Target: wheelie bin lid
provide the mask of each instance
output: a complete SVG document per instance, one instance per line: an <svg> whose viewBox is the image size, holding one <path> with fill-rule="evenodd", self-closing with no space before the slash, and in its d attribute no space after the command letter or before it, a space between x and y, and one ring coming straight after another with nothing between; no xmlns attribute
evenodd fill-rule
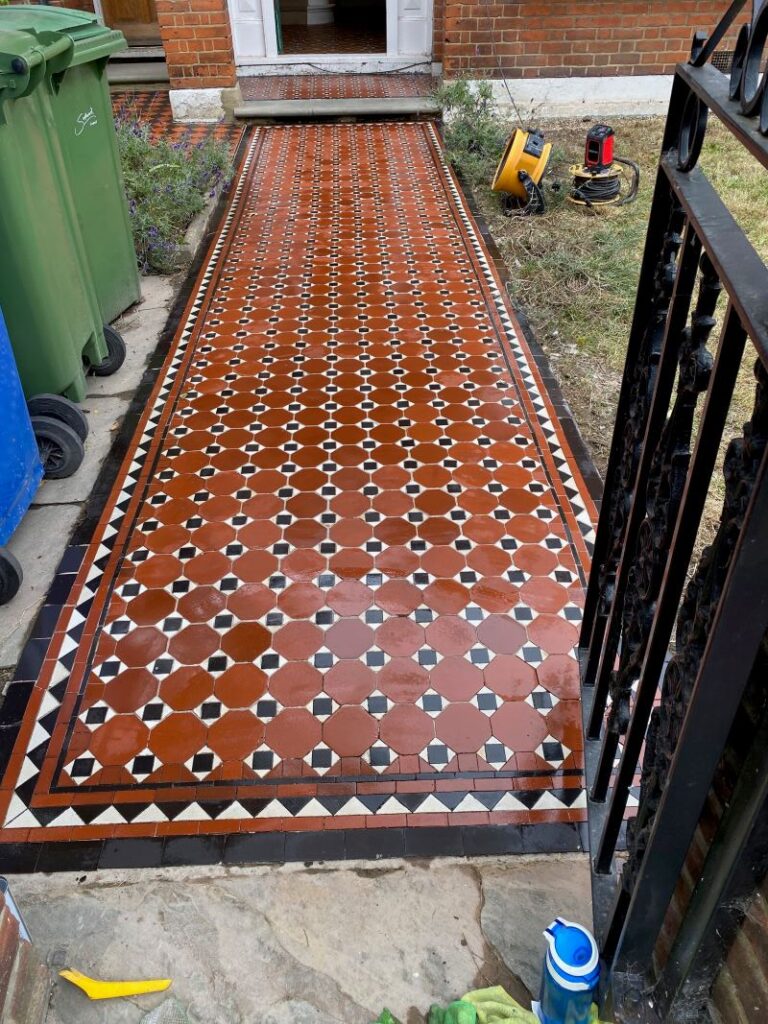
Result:
<svg viewBox="0 0 768 1024"><path fill-rule="evenodd" d="M127 44L123 34L100 23L93 13L41 5L14 5L0 8L0 54L4 48L2 40L7 31L26 34L34 40L36 45L42 48L51 70L59 71L69 67L96 61L126 48ZM55 54L44 52L52 47L57 50ZM57 49L57 43L65 49Z"/></svg>

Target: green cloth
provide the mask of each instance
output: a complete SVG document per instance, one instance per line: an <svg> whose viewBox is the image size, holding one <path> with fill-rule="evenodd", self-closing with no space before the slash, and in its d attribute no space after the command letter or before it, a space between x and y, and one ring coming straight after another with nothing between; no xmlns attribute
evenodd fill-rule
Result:
<svg viewBox="0 0 768 1024"><path fill-rule="evenodd" d="M531 1011L526 1009L510 996L502 986L478 990L468 993L462 997L462 1002L472 1005L476 1010L478 1024L539 1024L537 1016Z"/></svg>
<svg viewBox="0 0 768 1024"><path fill-rule="evenodd" d="M430 1008L428 1016L428 1024L477 1024L478 1015L475 1006L466 1001L455 1001L444 1008L435 1004Z"/></svg>
<svg viewBox="0 0 768 1024"><path fill-rule="evenodd" d="M375 1024L400 1024L400 1020L396 1019L389 1009L384 1008L378 1019L372 1023Z"/></svg>

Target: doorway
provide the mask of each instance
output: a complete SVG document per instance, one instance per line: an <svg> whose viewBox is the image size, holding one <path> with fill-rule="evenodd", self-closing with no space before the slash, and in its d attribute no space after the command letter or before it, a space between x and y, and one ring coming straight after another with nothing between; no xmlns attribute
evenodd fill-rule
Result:
<svg viewBox="0 0 768 1024"><path fill-rule="evenodd" d="M156 9L155 0L100 0L101 13L105 24L123 32L130 47L161 45L161 39Z"/></svg>
<svg viewBox="0 0 768 1024"><path fill-rule="evenodd" d="M387 53L386 22L386 0L275 0L277 13L280 19L283 54L340 54Z"/></svg>
<svg viewBox="0 0 768 1024"><path fill-rule="evenodd" d="M316 73L319 64L325 71L372 73L379 71L431 70L433 11L433 0L228 0L236 61L240 74L251 75L297 73Z"/></svg>

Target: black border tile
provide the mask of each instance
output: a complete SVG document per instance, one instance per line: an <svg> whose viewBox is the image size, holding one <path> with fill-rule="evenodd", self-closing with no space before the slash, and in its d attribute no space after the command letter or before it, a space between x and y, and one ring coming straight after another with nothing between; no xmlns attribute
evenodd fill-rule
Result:
<svg viewBox="0 0 768 1024"><path fill-rule="evenodd" d="M227 836L224 848L223 863L229 865L239 865L273 863L285 863L285 833L279 832L264 832L262 833L237 833Z"/></svg>
<svg viewBox="0 0 768 1024"><path fill-rule="evenodd" d="M98 865L99 869L142 868L160 867L162 863L164 840L160 838L124 838L124 839L105 840Z"/></svg>
<svg viewBox="0 0 768 1024"><path fill-rule="evenodd" d="M347 835L346 849L348 859L375 860L387 858L401 858L405 856L405 828L376 828L348 830Z"/></svg>
<svg viewBox="0 0 768 1024"><path fill-rule="evenodd" d="M346 859L346 832L342 830L328 830L316 832L289 832L285 834L285 861L301 861L308 862Z"/></svg>
<svg viewBox="0 0 768 1024"><path fill-rule="evenodd" d="M103 845L102 841L67 842L43 844L36 867L36 871L49 873L75 871L95 871L98 867Z"/></svg>
<svg viewBox="0 0 768 1024"><path fill-rule="evenodd" d="M163 846L162 859L162 866L200 866L217 864L222 861L226 837L222 835L197 835L195 836L175 836L166 838Z"/></svg>
<svg viewBox="0 0 768 1024"><path fill-rule="evenodd" d="M406 857L418 857L451 856L460 857L464 855L463 831L461 827L451 826L439 826L435 827L422 827L407 829L405 835Z"/></svg>
<svg viewBox="0 0 768 1024"><path fill-rule="evenodd" d="M467 826L463 827L464 849L465 855L469 857L482 856L501 856L523 853L523 826L505 825L499 826L489 825L487 826Z"/></svg>

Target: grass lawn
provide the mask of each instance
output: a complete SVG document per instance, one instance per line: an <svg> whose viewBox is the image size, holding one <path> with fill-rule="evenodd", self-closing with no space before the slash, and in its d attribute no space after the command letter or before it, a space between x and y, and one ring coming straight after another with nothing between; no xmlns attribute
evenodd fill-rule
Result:
<svg viewBox="0 0 768 1024"><path fill-rule="evenodd" d="M611 438L664 123L663 119L622 118L610 121L616 131L616 152L641 164L641 184L637 202L617 209L586 210L566 202L569 165L581 162L588 123L580 119L542 123L546 139L554 143L553 158L544 181L548 210L542 217L503 216L497 196L475 174L472 189L511 273L511 296L516 306L524 311L548 356L600 473L605 470ZM768 256L768 174L714 121L710 128L700 162L761 255ZM750 414L755 392L750 358L745 360L730 416L726 440L738 433ZM705 518L705 534L710 535L719 515L724 489L718 472L713 484ZM717 327L710 337L710 349L714 351L718 334ZM565 185L558 193L548 186L555 180Z"/></svg>

